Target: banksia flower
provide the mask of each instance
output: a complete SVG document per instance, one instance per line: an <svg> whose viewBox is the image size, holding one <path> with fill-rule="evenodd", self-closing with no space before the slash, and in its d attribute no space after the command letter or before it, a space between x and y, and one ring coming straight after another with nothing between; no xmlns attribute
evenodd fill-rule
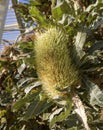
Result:
<svg viewBox="0 0 103 130"><path fill-rule="evenodd" d="M79 79L79 72L78 68L75 64L72 58L73 45L70 42L69 44L69 39L64 31L60 29L56 28L50 28L39 36L38 35L37 40L35 44L35 53L37 72L38 76L41 81L43 85L43 89L46 94L51 98L54 99L59 97L61 98L65 98L66 96L65 92L61 91L66 87L70 87L78 83Z"/></svg>

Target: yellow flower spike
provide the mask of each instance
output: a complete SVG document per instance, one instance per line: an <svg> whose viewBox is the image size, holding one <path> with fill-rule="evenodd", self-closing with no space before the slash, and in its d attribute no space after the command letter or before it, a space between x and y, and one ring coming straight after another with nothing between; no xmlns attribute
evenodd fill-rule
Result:
<svg viewBox="0 0 103 130"><path fill-rule="evenodd" d="M37 39L35 45L35 53L37 72L38 76L42 83L44 92L48 95L49 98L54 99L63 98L68 97L68 93L64 91L61 91L66 87L70 87L78 83L80 79L79 69L78 68L73 61L72 56L73 52L72 54L73 49L71 48L73 48L71 43L69 43L69 38L68 38L66 33L61 29L57 28L51 28L49 29L37 37Z"/></svg>

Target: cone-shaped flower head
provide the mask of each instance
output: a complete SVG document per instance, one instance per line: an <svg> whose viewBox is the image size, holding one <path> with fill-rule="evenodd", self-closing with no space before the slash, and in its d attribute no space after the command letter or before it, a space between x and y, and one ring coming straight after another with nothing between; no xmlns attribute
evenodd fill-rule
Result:
<svg viewBox="0 0 103 130"><path fill-rule="evenodd" d="M35 53L37 72L38 76L41 81L43 85L43 89L50 98L62 97L66 95L65 94L58 90L61 90L68 86L69 87L70 87L75 84L78 83L79 79L79 71L72 58L72 54L73 48L71 43L69 43L69 40L66 34L63 30L56 28L50 28L39 36L38 36L37 40L35 44Z"/></svg>

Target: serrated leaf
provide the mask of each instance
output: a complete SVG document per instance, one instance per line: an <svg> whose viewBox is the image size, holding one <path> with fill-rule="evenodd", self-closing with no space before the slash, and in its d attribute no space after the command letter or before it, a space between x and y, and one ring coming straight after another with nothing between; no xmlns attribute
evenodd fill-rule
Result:
<svg viewBox="0 0 103 130"><path fill-rule="evenodd" d="M86 9L85 11L87 12L91 12L94 8L95 9L99 8L100 10L100 6L103 7L102 4L103 6L103 0L97 0L94 4L90 4Z"/></svg>
<svg viewBox="0 0 103 130"><path fill-rule="evenodd" d="M31 7L29 11L31 16L35 18L39 24L40 23L42 25L47 25L46 20L46 16L41 13L34 5L33 7Z"/></svg>
<svg viewBox="0 0 103 130"><path fill-rule="evenodd" d="M103 93L96 84L95 84L87 79L86 78L84 82L85 86L84 86L87 90L85 91L88 91L89 95L89 100L91 105L95 107L95 105L98 106L103 107Z"/></svg>
<svg viewBox="0 0 103 130"><path fill-rule="evenodd" d="M103 107L103 93L96 84L95 84L91 82L90 83L91 88L90 91L90 104L93 106L97 105L98 106Z"/></svg>
<svg viewBox="0 0 103 130"><path fill-rule="evenodd" d="M59 114L63 109L64 108L61 108L57 109L50 115L49 119L50 123L54 117L55 116Z"/></svg>
<svg viewBox="0 0 103 130"><path fill-rule="evenodd" d="M74 20L75 19L71 16L67 14L63 14L62 19L59 21L57 22L64 25L65 26L69 26Z"/></svg>
<svg viewBox="0 0 103 130"><path fill-rule="evenodd" d="M41 113L50 107L53 103L51 102L47 102L46 98L45 100L41 101L35 101L30 104L25 115L23 119L26 120L33 118L34 116L40 114Z"/></svg>
<svg viewBox="0 0 103 130"><path fill-rule="evenodd" d="M89 28L92 29L97 29L98 28L101 23L102 25L103 19L103 13L102 15L103 9L103 1L101 2L98 0L94 3L96 4L91 4L86 8L85 12L88 12L89 13L87 21L88 25L89 23Z"/></svg>
<svg viewBox="0 0 103 130"><path fill-rule="evenodd" d="M66 1L57 0L56 6L52 8L52 16L53 16L53 18L55 18L57 21L62 19L63 14L73 14L73 12L72 12L73 10L71 9L70 5ZM71 10L72 10L72 11ZM71 12L72 12L72 13Z"/></svg>
<svg viewBox="0 0 103 130"><path fill-rule="evenodd" d="M86 130L90 130L89 125L88 127L87 117L84 106L82 102L78 96L79 95L77 95L73 97L73 101L75 106L75 111L80 117L83 123Z"/></svg>
<svg viewBox="0 0 103 130"><path fill-rule="evenodd" d="M62 108L56 110L56 112L53 112L50 117L52 116L53 113L53 117L49 119L50 123L49 125L51 129L52 128L56 122L60 122L66 119L69 115L71 111L72 104L70 103L68 107L68 108L65 109L65 111L61 112ZM54 115L54 113L55 113L55 114Z"/></svg>

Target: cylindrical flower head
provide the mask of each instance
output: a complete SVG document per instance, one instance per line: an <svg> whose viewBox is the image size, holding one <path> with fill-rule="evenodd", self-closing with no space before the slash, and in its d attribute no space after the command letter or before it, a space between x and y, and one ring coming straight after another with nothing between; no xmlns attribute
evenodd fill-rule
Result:
<svg viewBox="0 0 103 130"><path fill-rule="evenodd" d="M37 40L35 44L35 53L37 72L38 76L41 81L43 85L43 89L48 96L53 99L56 97L63 97L66 95L60 90L63 90L66 86L70 87L75 84L78 83L79 79L79 71L77 67L73 61L72 56L73 52L72 54L73 49L71 48L73 48L71 43L69 43L69 40L66 33L62 30L57 28L50 28L39 36L38 35Z"/></svg>

